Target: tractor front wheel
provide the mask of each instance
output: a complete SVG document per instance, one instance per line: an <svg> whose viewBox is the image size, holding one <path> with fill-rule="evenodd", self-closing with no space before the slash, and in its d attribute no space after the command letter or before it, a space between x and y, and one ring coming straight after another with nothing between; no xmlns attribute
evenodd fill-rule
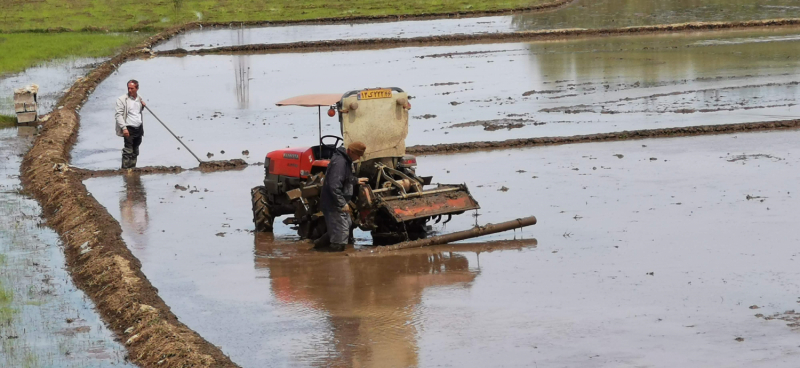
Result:
<svg viewBox="0 0 800 368"><path fill-rule="evenodd" d="M273 232L273 222L274 218L267 201L266 190L264 186L259 186L251 189L251 195L253 216L253 220L256 232Z"/></svg>

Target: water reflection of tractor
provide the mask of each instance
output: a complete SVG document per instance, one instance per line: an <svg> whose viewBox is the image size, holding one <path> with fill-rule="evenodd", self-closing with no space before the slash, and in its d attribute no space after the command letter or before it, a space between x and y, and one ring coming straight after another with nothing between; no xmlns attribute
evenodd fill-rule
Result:
<svg viewBox="0 0 800 368"><path fill-rule="evenodd" d="M320 193L327 166L335 151L342 142L346 145L359 141L365 143L367 148L362 158L353 164L356 176L369 179L367 184L358 185L351 203L354 225L365 231L370 231L375 244L380 245L425 238L430 227L429 222L449 221L450 217L480 207L464 184L443 184L431 185L432 176L418 176L416 157L406 154L405 140L408 133L409 110L411 106L406 92L399 88L394 87L351 91L343 94L323 94L299 96L279 102L277 106L295 106L318 107L319 117L319 144L311 147L289 148L271 152L266 155L264 185L251 188L254 225L257 232L272 232L275 217L289 215L283 222L294 227L302 238L317 239L326 233L326 225L319 205ZM322 106L328 107L328 116L338 116L342 136L322 135Z"/></svg>
<svg viewBox="0 0 800 368"><path fill-rule="evenodd" d="M454 290L468 290L477 275L477 269L471 269L467 256L457 253L416 250L386 256L370 257L343 257L300 250L291 242L275 241L271 234L256 234L255 259L256 268L268 269L272 293L282 304L303 306L303 310L319 311L325 315L331 335L324 347L310 345L299 352L292 352L296 359L308 359L326 367L418 367L418 323L420 314L417 308L426 289L433 287L450 287Z"/></svg>

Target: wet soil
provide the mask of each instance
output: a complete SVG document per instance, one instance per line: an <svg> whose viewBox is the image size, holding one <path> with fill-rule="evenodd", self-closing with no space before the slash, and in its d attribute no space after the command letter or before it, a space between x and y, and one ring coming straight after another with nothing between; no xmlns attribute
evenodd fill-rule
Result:
<svg viewBox="0 0 800 368"><path fill-rule="evenodd" d="M347 40L377 38L407 38L461 34L469 35L523 31L582 28L587 29L602 29L693 22L731 22L796 17L800 6L795 0L769 0L756 3L744 0L737 0L724 2L675 0L648 2L617 0L576 0L559 7L557 2L552 4L558 9L527 11L514 11L515 15L495 16L484 16L475 19L473 14L462 14L456 19L441 19L434 21L414 21L404 17L384 17L385 23L371 23L382 20L373 18L370 23L360 24L358 20L320 21L316 24L284 26L280 24L266 22L261 24L268 27L252 28L238 23L218 25L205 24L201 31L196 24L189 31L159 45L155 49L159 51L182 49L190 51L205 48L259 44L289 43L303 41Z"/></svg>
<svg viewBox="0 0 800 368"><path fill-rule="evenodd" d="M795 30L753 30L674 35L603 37L553 42L414 48L373 51L333 52L324 55L309 53L270 55L219 55L139 60L122 65L119 72L100 85L82 113L81 131L73 155L75 165L92 169L117 168L121 143L113 139L97 140L113 133L107 124L111 106L106 102L121 93L118 86L134 75L143 83L140 91L152 109L198 152L227 152L214 159L242 158L248 161L262 161L267 152L289 146L310 146L317 141L317 109L297 107L275 107L273 103L291 96L320 92L336 92L373 85L377 75L387 85L398 85L414 96L412 114L435 116L428 119L410 119L408 146L580 135L638 130L785 120L799 115L796 78L800 63L794 56L800 49L800 38ZM150 127L141 149L140 166L167 165L194 167L193 157L177 150L179 145L159 127ZM486 131L483 126L448 128L453 125L500 119L526 119L538 121L520 128ZM338 120L322 117L323 134L339 134ZM185 89L199 90L210 87L215 93L203 93L173 102ZM564 91L557 93L523 95L529 91ZM424 55L449 54L453 57L430 58ZM394 71L386 76L386 67ZM238 154L247 149L248 156Z"/></svg>
<svg viewBox="0 0 800 368"><path fill-rule="evenodd" d="M141 175L144 174L156 174L179 173L184 171L184 169L178 166L172 166L168 167L164 166L156 166L154 167L139 167L131 169L101 170L90 170L73 167L71 167L67 170L73 173L82 180L92 177L100 177L111 176L126 175L130 173Z"/></svg>
<svg viewBox="0 0 800 368"><path fill-rule="evenodd" d="M532 120L520 119L495 119L497 120L483 121L477 121L455 124L450 126L449 128L458 128L467 127L482 126L485 131L493 131L501 129L505 129L512 130L510 129L520 128L524 127L527 123L536 123Z"/></svg>
<svg viewBox="0 0 800 368"><path fill-rule="evenodd" d="M44 367L102 367L115 366L132 367L126 360L126 351L123 345L114 341L114 335L105 325L91 303L75 285L64 268L65 262L57 234L45 226L40 216L41 210L34 200L20 194L19 169L22 154L30 147L33 138L14 128L0 130L0 366L7 367L39 366Z"/></svg>
<svg viewBox="0 0 800 368"><path fill-rule="evenodd" d="M229 170L237 170L242 169L248 166L248 163L242 159L232 159L230 160L226 160L204 161L199 164L199 170L206 172L220 171Z"/></svg>
<svg viewBox="0 0 800 368"><path fill-rule="evenodd" d="M93 177L99 177L125 175L135 174L136 175L158 174L177 173L189 170L198 170L204 172L210 172L236 170L241 170L249 165L243 160L237 159L222 161L203 161L197 168L185 169L179 166L161 166L139 167L130 169L100 170L92 170L75 167L59 167L58 170L65 172L70 172L82 180ZM256 163L258 166L262 163Z"/></svg>
<svg viewBox="0 0 800 368"><path fill-rule="evenodd" d="M455 217L440 233L469 228L477 221L495 223L535 214L540 224L520 231L492 235L474 241L536 238L538 246L488 253L475 249L425 249L373 259L312 252L310 243L298 242L290 228L277 220L275 237L252 233L248 189L262 180L261 168L206 174L194 171L176 175L96 178L85 181L90 191L122 225L122 235L161 294L181 319L245 366L268 366L290 361L297 366L379 366L389 358L409 366L461 365L482 367L500 359L522 366L538 363L572 366L600 365L692 366L765 364L791 368L799 353L800 335L780 319L765 321L754 314L768 316L795 308L800 289L790 281L800 276L794 264L796 239L800 237L793 223L797 202L794 185L798 179L798 131L783 131L531 148L419 158L419 175L434 174L434 182L466 183L483 209ZM356 233L357 244L369 243L368 234ZM685 353L663 355L654 352L663 349ZM174 187L198 188L194 194ZM480 346L481 355L469 353Z"/></svg>

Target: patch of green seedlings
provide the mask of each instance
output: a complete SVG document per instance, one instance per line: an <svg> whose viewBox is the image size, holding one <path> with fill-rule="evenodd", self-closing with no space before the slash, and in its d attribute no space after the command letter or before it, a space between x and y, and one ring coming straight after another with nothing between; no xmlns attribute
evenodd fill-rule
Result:
<svg viewBox="0 0 800 368"><path fill-rule="evenodd" d="M66 32L64 33L20 33L0 34L0 77L5 74L19 72L31 67L50 60L72 57L103 57L110 56L125 46L133 44L149 35L140 33L131 34L88 32ZM5 124L7 116L1 116L0 124Z"/></svg>
<svg viewBox="0 0 800 368"><path fill-rule="evenodd" d="M8 325L16 311L15 309L10 306L13 301L13 294L12 290L5 288L3 284L2 280L0 280L0 325Z"/></svg>
<svg viewBox="0 0 800 368"><path fill-rule="evenodd" d="M22 362L23 366L21 367L26 368L33 368L40 367L37 356L31 352L26 352L24 359Z"/></svg>
<svg viewBox="0 0 800 368"><path fill-rule="evenodd" d="M13 127L15 126L17 121L16 116L15 116L0 114L0 128L4 128Z"/></svg>

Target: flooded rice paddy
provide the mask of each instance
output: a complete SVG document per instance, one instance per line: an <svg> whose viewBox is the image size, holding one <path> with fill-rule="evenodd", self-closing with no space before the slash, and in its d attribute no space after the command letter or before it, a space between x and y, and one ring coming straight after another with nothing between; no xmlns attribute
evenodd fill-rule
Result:
<svg viewBox="0 0 800 368"><path fill-rule="evenodd" d="M69 88L74 83L76 79L83 76L92 68L103 60L99 58L79 58L75 59L62 59L46 62L16 74L0 77L0 114L9 115L14 115L13 90L32 84L39 84L38 103L38 110L40 114L44 114L57 108L56 102L63 94L64 90Z"/></svg>
<svg viewBox="0 0 800 368"><path fill-rule="evenodd" d="M34 200L20 194L19 171L21 156L30 146L32 139L24 128L20 137L17 128L0 129L0 367L105 367L114 366L131 367L125 362L126 352L123 346L113 340L114 336L101 321L92 304L81 291L77 290L65 268L65 261L57 234L45 226L39 216L41 209Z"/></svg>
<svg viewBox="0 0 800 368"><path fill-rule="evenodd" d="M800 238L796 225L800 131L758 133L572 145L420 157L419 172L441 183L466 183L483 208L434 227L440 234L535 214L538 225L459 244L377 255L315 252L279 220L274 235L252 233L249 190L264 179L261 165L231 172L110 176L84 181L89 191L120 222L125 242L142 264L143 271L178 318L244 367L281 366L505 366L794 367L800 353L800 315L793 311L800 300L795 246ZM216 160L243 158L254 164L275 148L313 145L318 137L316 108L277 108L273 103L293 95L340 92L373 86L400 86L413 95L408 145L450 143L788 119L797 116L799 30L785 28L615 37L587 37L564 40L306 53L158 57L127 62L97 88L81 111L81 125L71 164L92 169L111 169L119 166L121 140L113 136L113 104L129 78L139 79L144 100L201 157ZM0 157L7 157L0 203L8 211L0 239L0 317L12 322L0 326L4 364L14 366L34 359L42 365L59 367L125 365L123 351L64 272L57 236L40 228L37 205L16 193L19 156L4 143L24 141L0 129ZM572 28L602 28L698 21L727 21L797 17L799 1L578 1L557 10L512 16L366 24L224 29L188 32L157 47L193 49L241 44ZM139 166L172 165L191 167L198 163L149 115ZM54 99L78 74L41 72L46 98ZM338 121L323 117L323 134L339 134ZM357 249L372 243L368 233L356 231ZM34 71L22 79L3 84L36 81Z"/></svg>
<svg viewBox="0 0 800 368"><path fill-rule="evenodd" d="M72 154L74 166L106 170L119 166L121 143L113 134L113 100L124 93L125 82L134 77L141 82L140 93L153 111L203 159L222 160L242 157L250 163L262 161L267 152L281 147L314 145L317 134L317 108L275 107L275 102L292 96L314 93L338 93L366 87L399 86L413 95L408 145L502 140L523 137L561 136L644 129L780 120L798 116L800 34L795 29L759 30L611 37L596 37L554 41L404 48L340 52L162 57L128 62L99 86L81 112L81 130ZM149 114L145 116L146 131L138 166L169 165L194 166L198 163ZM338 120L323 115L323 134L339 134Z"/></svg>
<svg viewBox="0 0 800 368"><path fill-rule="evenodd" d="M334 253L312 253L278 220L274 235L252 234L248 189L262 181L262 167L253 167L236 172L110 177L86 180L87 188L122 225L125 241L142 263L145 272L178 317L243 366L494 366L506 366L795 367L800 343L794 311L799 299L796 213L800 131L777 132L557 146L419 158L419 171L442 183L466 183L482 206L477 221L486 224L535 214L540 223L521 232L498 234L478 240L528 239L527 245L488 252L473 246L423 249L380 257L350 257ZM469 228L477 220L469 213L455 218L440 232ZM358 244L369 243L368 235L357 232Z"/></svg>
<svg viewBox="0 0 800 368"><path fill-rule="evenodd" d="M213 29L193 30L177 36L155 47L156 51L162 51L180 48L190 50L215 47L265 43L287 43L291 42L375 38L406 38L458 34L472 34L552 29L581 28L595 29L693 22L726 21L737 21L800 17L800 0L767 0L755 2L744 0L676 0L654 1L624 0L577 0L560 8L544 11L524 12L512 15L472 18L408 21L377 23L327 24L244 28L233 23L230 27Z"/></svg>

